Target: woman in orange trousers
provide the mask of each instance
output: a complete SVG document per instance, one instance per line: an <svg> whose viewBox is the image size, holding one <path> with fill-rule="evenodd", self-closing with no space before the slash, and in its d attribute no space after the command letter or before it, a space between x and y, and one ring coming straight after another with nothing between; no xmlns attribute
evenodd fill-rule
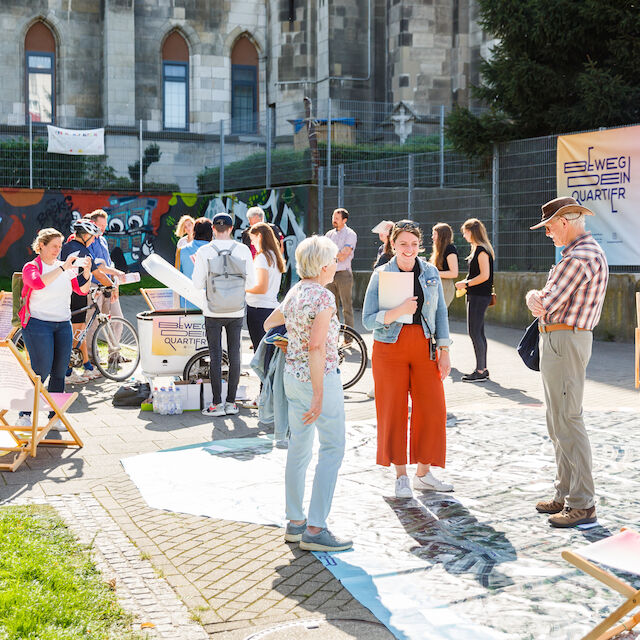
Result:
<svg viewBox="0 0 640 640"><path fill-rule="evenodd" d="M418 257L422 238L420 227L411 221L405 220L395 224L391 236L395 256L390 262L374 271L369 282L363 307L363 325L375 333L372 360L378 429L377 463L386 466L393 464L396 469L395 495L400 498L412 498L412 490L407 474L407 438L408 400L411 395L412 408L409 443L409 464L417 464L417 471L413 481L413 488L419 490L452 491L454 486L435 478L430 465L444 467L446 450L446 408L442 381L450 372L449 349L450 345L447 311L442 286L437 268ZM393 309L380 308L379 295L380 272L384 272L413 273L413 295Z"/></svg>

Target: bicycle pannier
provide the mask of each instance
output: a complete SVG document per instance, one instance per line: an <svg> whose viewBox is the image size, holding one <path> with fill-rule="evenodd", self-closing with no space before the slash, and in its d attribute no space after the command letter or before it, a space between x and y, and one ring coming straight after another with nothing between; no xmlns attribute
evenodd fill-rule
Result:
<svg viewBox="0 0 640 640"><path fill-rule="evenodd" d="M219 314L232 313L244 310L245 304L245 293L246 269L245 260L232 256L235 244L229 249L218 249L215 244L211 242L211 246L218 255L208 260L208 273L206 283L206 297L209 310L213 313Z"/></svg>

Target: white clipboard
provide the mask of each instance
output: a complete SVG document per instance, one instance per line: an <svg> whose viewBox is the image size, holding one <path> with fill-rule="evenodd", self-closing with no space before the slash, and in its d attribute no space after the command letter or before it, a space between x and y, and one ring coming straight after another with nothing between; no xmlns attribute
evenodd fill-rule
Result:
<svg viewBox="0 0 640 640"><path fill-rule="evenodd" d="M379 306L381 310L390 310L400 305L409 298L414 296L414 276L413 272L403 272L379 271ZM399 317L396 321L406 324L411 324L413 320L413 316L408 313Z"/></svg>

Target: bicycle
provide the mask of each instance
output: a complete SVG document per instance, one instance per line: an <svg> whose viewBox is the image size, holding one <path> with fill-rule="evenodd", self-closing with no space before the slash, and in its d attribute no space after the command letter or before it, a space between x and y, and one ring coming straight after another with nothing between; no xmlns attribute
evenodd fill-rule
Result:
<svg viewBox="0 0 640 640"><path fill-rule="evenodd" d="M338 343L338 350L339 366L343 383L343 389L347 389L355 385L363 376L368 363L368 356L366 344L360 334L354 329L347 325L341 325ZM208 349L201 349L192 356L184 367L183 380L188 381L210 378L210 362ZM228 354L223 350L222 359L222 378L227 380L228 372Z"/></svg>
<svg viewBox="0 0 640 640"><path fill-rule="evenodd" d="M81 367L83 363L83 357L79 347L86 337L91 327L97 322L98 324L92 339L92 352L95 365L99 372L107 378L116 381L123 381L132 376L138 366L140 358L140 349L138 336L133 324L124 318L101 313L100 309L96 301L97 292L103 293L109 299L113 288L100 285L91 291L91 304L78 310L77 314L93 309L93 313L87 322L84 328L78 335L74 335L74 346L71 352L69 368ZM19 349L25 349L22 335L22 329L18 329L12 336L12 340Z"/></svg>

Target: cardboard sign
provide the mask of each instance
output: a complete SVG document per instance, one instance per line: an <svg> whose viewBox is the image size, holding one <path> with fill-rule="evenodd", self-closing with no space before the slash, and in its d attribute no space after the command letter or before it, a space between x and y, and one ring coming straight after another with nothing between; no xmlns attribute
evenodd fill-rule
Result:
<svg viewBox="0 0 640 640"><path fill-rule="evenodd" d="M12 294L9 292L0 291L0 340L6 340L12 329L12 319L13 305Z"/></svg>
<svg viewBox="0 0 640 640"><path fill-rule="evenodd" d="M172 290L167 288L145 289L141 288L140 290L146 302L152 311L176 310L180 309L179 298L177 294Z"/></svg>
<svg viewBox="0 0 640 640"><path fill-rule="evenodd" d="M204 316L198 315L177 315L173 316L162 316L153 318L152 342L152 354L160 356L187 356L192 355L198 350L207 347L207 342L204 324Z"/></svg>

